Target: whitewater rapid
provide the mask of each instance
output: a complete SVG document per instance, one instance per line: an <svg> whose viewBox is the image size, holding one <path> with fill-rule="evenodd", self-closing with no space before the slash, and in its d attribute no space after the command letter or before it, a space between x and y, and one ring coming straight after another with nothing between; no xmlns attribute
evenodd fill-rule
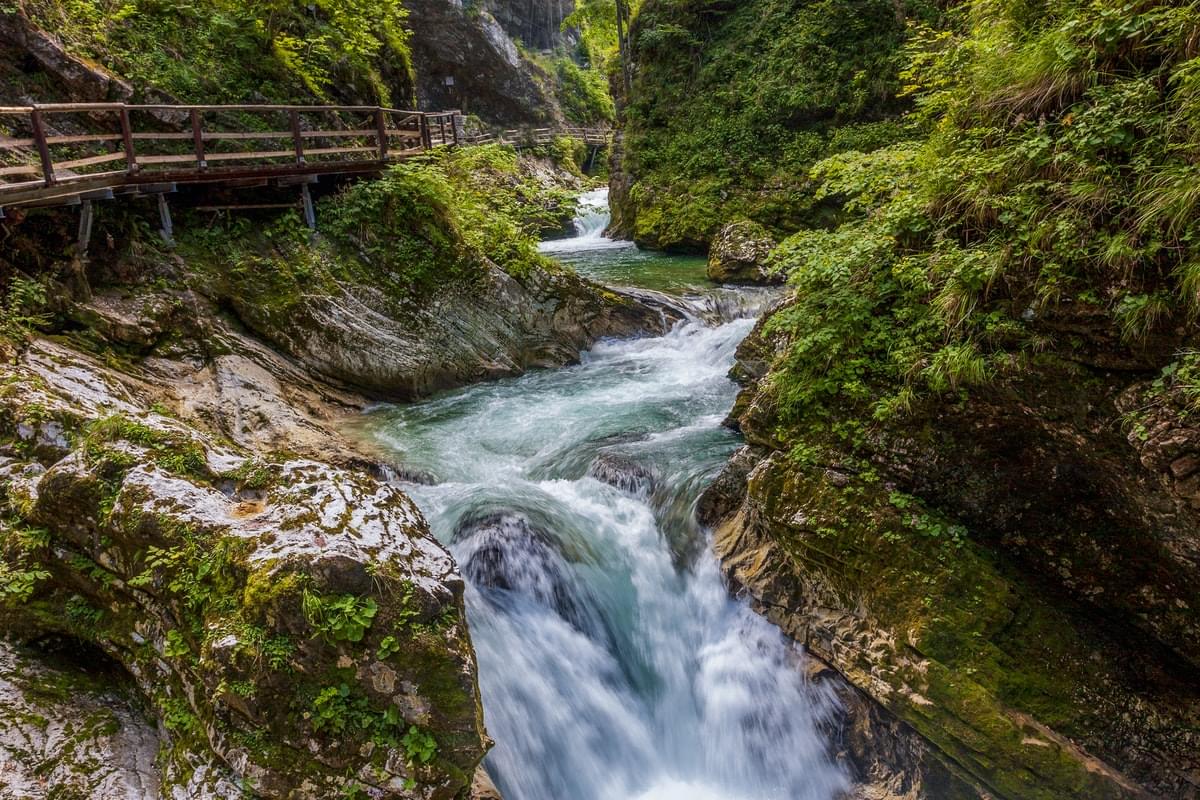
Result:
<svg viewBox="0 0 1200 800"><path fill-rule="evenodd" d="M507 800L831 800L848 787L847 776L829 759L828 737L837 708L833 696L803 680L802 653L765 620L729 597L694 511L695 499L739 443L721 424L737 392L727 377L737 345L754 324L743 305L713 323L711 314L680 323L666 336L599 343L575 366L463 389L411 406L378 409L368 423L372 435L409 467L437 475L438 485L404 487L422 508L437 536L451 548L466 578L468 616L475 645L487 728L496 743L484 764ZM604 242L605 209L589 217L604 197L594 193L580 215L578 238L553 244L557 252L628 247Z"/></svg>

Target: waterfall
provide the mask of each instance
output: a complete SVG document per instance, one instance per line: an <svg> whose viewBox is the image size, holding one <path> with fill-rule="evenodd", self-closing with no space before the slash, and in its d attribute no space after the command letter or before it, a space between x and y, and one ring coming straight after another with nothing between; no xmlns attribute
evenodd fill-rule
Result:
<svg viewBox="0 0 1200 800"><path fill-rule="evenodd" d="M623 248L632 247L631 243L607 238L603 235L611 219L608 201L608 188L600 188L582 194L579 199L579 204L573 224L576 235L570 238L544 241L540 246L541 251L549 253L572 252L610 248Z"/></svg>
<svg viewBox="0 0 1200 800"><path fill-rule="evenodd" d="M575 366L463 389L416 405L380 409L369 422L373 435L414 470L434 472L444 483L405 486L458 561L467 582L468 617L478 657L486 725L497 744L484 762L507 800L831 800L848 788L847 775L829 759L827 736L838 706L831 693L804 680L803 653L743 603L730 598L693 510L699 494L739 443L721 424L737 391L726 375L754 319L739 313L726 320L690 318L663 337L601 342ZM582 212L578 243L601 237L600 210Z"/></svg>

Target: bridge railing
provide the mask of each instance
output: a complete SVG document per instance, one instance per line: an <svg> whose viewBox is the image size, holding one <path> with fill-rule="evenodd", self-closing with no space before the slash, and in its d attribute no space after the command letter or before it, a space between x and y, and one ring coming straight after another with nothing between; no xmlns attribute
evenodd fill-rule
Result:
<svg viewBox="0 0 1200 800"><path fill-rule="evenodd" d="M491 131L477 134L466 139L467 143L476 144L501 143L521 147L528 147L549 144L556 139L563 137L579 140L590 146L603 146L608 144L611 134L608 129L598 128L587 128L579 126L567 126L554 128L549 127L526 129L511 129L500 131Z"/></svg>
<svg viewBox="0 0 1200 800"><path fill-rule="evenodd" d="M103 103L0 107L0 206L13 197L36 199L38 195L62 194L71 183L116 183L135 176L142 183L160 175L174 179L178 176L235 172L250 177L257 173L270 174L283 168L344 167L389 161L441 145L458 144L461 137L458 112L428 113L374 106L206 105L135 105Z"/></svg>

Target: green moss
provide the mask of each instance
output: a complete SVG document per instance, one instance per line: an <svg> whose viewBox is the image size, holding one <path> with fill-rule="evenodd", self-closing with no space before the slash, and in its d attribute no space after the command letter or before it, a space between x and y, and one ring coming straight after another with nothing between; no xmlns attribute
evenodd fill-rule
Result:
<svg viewBox="0 0 1200 800"><path fill-rule="evenodd" d="M260 620L290 598L298 600L310 580L301 573L280 571L277 566L272 564L254 569L248 574L242 594L242 606L250 620Z"/></svg>
<svg viewBox="0 0 1200 800"><path fill-rule="evenodd" d="M560 188L545 186L526 172L514 150L496 145L439 151L393 167L379 180L359 182L317 203L322 236L312 240L296 214L285 214L262 226L240 217L212 227L192 226L180 233L178 246L197 274L197 282L212 296L227 299L247 323L274 336L287 336L306 321L305 304L311 296L333 296L365 286L382 293L397 318L411 317L434 296L467 289L485 276L489 260L516 277L551 264L537 252L537 235L546 228L561 227L574 210L574 197Z"/></svg>
<svg viewBox="0 0 1200 800"><path fill-rule="evenodd" d="M187 434L152 427L120 414L114 414L91 423L83 432L82 448L87 458L94 463L104 462L123 470L130 468L137 460L135 455L110 446L119 442L127 442L147 451L159 467L170 473L203 481L210 480L213 476L208 468L204 450L199 442Z"/></svg>
<svg viewBox="0 0 1200 800"><path fill-rule="evenodd" d="M871 668L872 680L887 683L894 690L916 690L876 693L876 698L1003 798L1120 797L1108 780L1092 773L1078 754L1037 726L1027 727L1013 709L1073 740L1103 741L1123 700L1133 698L1114 667L1093 657L1114 645L1060 597L1049 597L1011 576L989 551L975 544L949 520L910 497L890 492L879 482L858 477L842 488L825 480L823 468L779 464L752 480L751 495L761 500L775 536L800 573L835 595L821 601L835 607L858 609L882 629L893 633L922 660L918 670L905 659L891 659L884 668ZM1110 696L1101 702L1088 688L1103 685ZM800 527L779 520L805 519Z"/></svg>

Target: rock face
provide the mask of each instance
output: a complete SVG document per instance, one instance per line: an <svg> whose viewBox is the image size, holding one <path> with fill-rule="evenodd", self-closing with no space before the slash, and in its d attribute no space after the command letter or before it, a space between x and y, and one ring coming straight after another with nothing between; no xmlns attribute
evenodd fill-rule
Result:
<svg viewBox="0 0 1200 800"><path fill-rule="evenodd" d="M645 498L653 494L658 482L658 478L653 469L631 458L616 453L601 452L588 468L588 475L632 495Z"/></svg>
<svg viewBox="0 0 1200 800"><path fill-rule="evenodd" d="M71 55L56 37L32 24L19 4L11 10L0 10L0 53L9 49L32 60L58 84L59 88L78 102L126 102L133 94L133 86L99 65ZM26 98L24 102L44 102L44 98Z"/></svg>
<svg viewBox="0 0 1200 800"><path fill-rule="evenodd" d="M721 283L746 284L782 284L783 274L772 274L766 270L767 260L776 243L772 236L759 224L749 220L741 220L729 223L721 228L710 249L707 270L708 278Z"/></svg>
<svg viewBox="0 0 1200 800"><path fill-rule="evenodd" d="M0 642L0 704L5 709L0 719L0 788L8 798L43 798L51 785L80 797L101 797L116 800L138 800L159 795L160 778L155 763L161 742L155 724L140 705L135 690L96 669L91 673L54 664L53 658L40 650Z"/></svg>
<svg viewBox="0 0 1200 800"><path fill-rule="evenodd" d="M546 123L561 118L550 79L540 68L521 55L514 39L520 39L526 47L542 49L565 43L559 27L562 17L572 6L544 2L517 3L510 0L473 4L469 11L460 3L443 0L407 0L409 23L413 31L412 46L419 104L424 109L456 108L492 121L511 123Z"/></svg>
<svg viewBox="0 0 1200 800"><path fill-rule="evenodd" d="M575 361L582 350L604 336L628 336L667 330L669 320L663 313L630 296L600 288L569 273L536 269L519 280L490 265L479 282L466 291L448 293L399 316L382 294L368 290L347 292L339 296L311 297L284 319L272 316L251 298L230 297L241 318L264 338L320 374L377 396L410 399L475 381L518 374L530 368L556 366Z"/></svg>
<svg viewBox="0 0 1200 800"><path fill-rule="evenodd" d="M6 389L0 402L0 504L17 523L3 535L8 577L30 584L2 616L7 632L31 641L53 634L100 647L130 674L167 731L159 757L189 775L212 763L204 792L220 797L223 775L232 775L263 797L313 798L367 791L385 797L451 798L465 793L486 747L460 580L450 556L432 539L418 511L405 494L366 475L303 459L262 460L146 407L148 397L89 358L47 342L0 375Z"/></svg>
<svg viewBox="0 0 1200 800"><path fill-rule="evenodd" d="M699 507L716 530L715 547L728 577L769 617L920 738L934 759L889 765L893 778L928 787L916 796L958 796L932 790L927 765L933 763L988 796L1008 798L1198 797L1200 693L1196 676L1197 526L1192 485L1195 436L1180 392L1133 366L1156 358L1153 343L1139 355L1105 339L1092 322L1067 308L1038 324L1074 331L1082 343L1068 360L1047 355L1013 376L952 403L928 402L896 423L878 424L863 438L868 457L793 458L766 375L781 346L761 323L740 349L736 376L746 384L732 418L752 446L735 457Z"/></svg>

